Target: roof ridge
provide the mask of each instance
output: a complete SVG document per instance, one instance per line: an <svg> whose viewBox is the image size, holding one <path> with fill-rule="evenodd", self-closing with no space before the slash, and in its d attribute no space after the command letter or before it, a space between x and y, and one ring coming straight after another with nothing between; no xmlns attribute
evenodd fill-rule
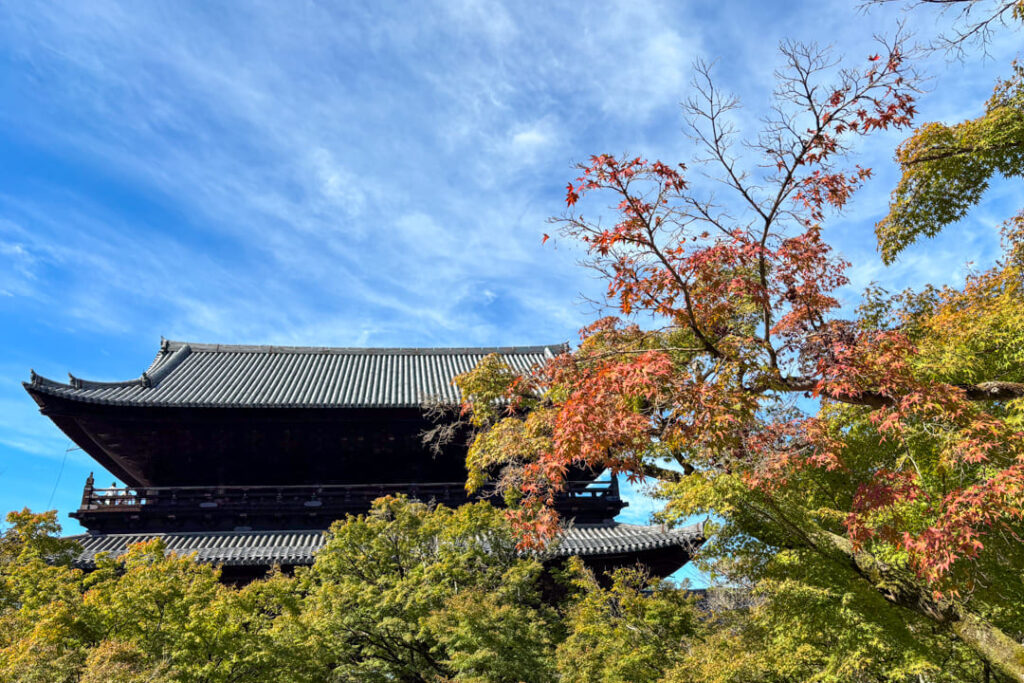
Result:
<svg viewBox="0 0 1024 683"><path fill-rule="evenodd" d="M150 368L143 372L142 377L147 387L158 384L186 358L191 353L191 347L187 343L179 346L172 352L158 356L161 362L152 364Z"/></svg>
<svg viewBox="0 0 1024 683"><path fill-rule="evenodd" d="M475 355L495 353L504 354L534 354L557 353L568 351L569 347L568 342L540 345L464 347L344 347L215 344L165 340L164 344L167 351L173 352L188 346L194 353L284 353L374 355Z"/></svg>

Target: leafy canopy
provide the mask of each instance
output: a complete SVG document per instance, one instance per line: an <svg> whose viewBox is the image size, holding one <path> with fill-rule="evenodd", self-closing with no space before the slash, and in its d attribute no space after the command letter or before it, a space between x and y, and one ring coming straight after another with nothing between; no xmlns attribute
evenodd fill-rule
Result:
<svg viewBox="0 0 1024 683"><path fill-rule="evenodd" d="M513 517L527 547L542 544L558 526L550 505L574 467L658 480L668 522L703 513L719 520L718 531L701 553L706 569L763 599L753 614L773 614L788 629L782 634L754 618L750 632L788 653L792 677L836 680L945 676L943 661L978 667L1024 681L1024 614L1020 612L1024 489L1022 262L1022 216L1007 220L1003 257L960 287L937 287L894 295L873 288L855 314L844 314L837 298L849 265L834 253L827 238L829 218L844 207L870 173L847 159L852 140L912 124L916 81L899 38L868 57L862 69L843 69L816 47L786 43L771 116L758 134L742 140L731 119L739 102L719 90L707 66L698 65L694 99L687 104L692 135L704 149L689 165L596 154L567 188L565 214L554 219L563 237L580 245L607 285L608 303L618 312L583 329L579 347L520 377L491 362L457 380L478 430L469 461L472 485L492 479L522 497ZM890 263L909 244L965 217L996 173L1011 179L1024 171L1021 69L1015 64L978 119L953 126L925 124L897 152L904 173L887 216L876 227L883 258ZM687 182L688 165L712 169L731 202ZM598 198L610 206L614 220L602 220ZM805 612L811 608L835 621L828 626ZM838 647L824 652L825 633Z"/></svg>

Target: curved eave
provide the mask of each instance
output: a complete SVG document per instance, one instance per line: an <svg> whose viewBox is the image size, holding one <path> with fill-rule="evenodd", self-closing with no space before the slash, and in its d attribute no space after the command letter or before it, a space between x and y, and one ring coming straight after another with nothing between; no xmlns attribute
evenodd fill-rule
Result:
<svg viewBox="0 0 1024 683"><path fill-rule="evenodd" d="M27 382L22 382L23 387L31 394L37 394L54 397L84 404L136 408L268 409L401 409L422 408L426 402L434 397L425 397L421 401L391 402L386 401L321 403L299 402L214 402L122 399L84 394L73 387L44 379L48 384L44 385ZM132 383L108 383L111 388L139 386Z"/></svg>
<svg viewBox="0 0 1024 683"><path fill-rule="evenodd" d="M611 525L605 524L575 525L563 532L556 547L551 555L555 557L609 555L640 552L678 547L696 551L705 540L702 523L676 529L668 529L658 526L650 526L616 523Z"/></svg>
<svg viewBox="0 0 1024 683"><path fill-rule="evenodd" d="M106 553L116 556L125 553L130 545L158 538L164 539L168 551L183 555L195 554L197 561L228 566L269 566L274 564L309 565L327 540L323 531L296 530L282 531L193 532L120 534L86 534L68 537L80 544L82 549L73 564L79 568L93 569L97 554ZM561 542L543 556L550 560L573 556L587 558L650 554L650 552L679 550L689 558L704 541L702 524L672 530L656 527L612 523L571 527L563 532Z"/></svg>
<svg viewBox="0 0 1024 683"><path fill-rule="evenodd" d="M367 348L293 347L198 344L164 341L151 366L137 379L115 382L96 382L70 376L70 383L60 382L32 373L31 382L24 384L29 393L56 397L84 404L129 407L186 408L342 408L418 408L428 402L458 403L461 397L451 381L458 374L471 370L482 357L494 353L505 355L510 365L523 372L569 349L567 344L536 346L464 348Z"/></svg>
<svg viewBox="0 0 1024 683"><path fill-rule="evenodd" d="M76 418L61 406L47 400L49 394L28 383L23 383L27 391L40 408L41 412L45 415L79 447L118 479L132 485L142 485L146 483L139 473L128 469L119 459L112 457L94 437L86 430L82 426Z"/></svg>

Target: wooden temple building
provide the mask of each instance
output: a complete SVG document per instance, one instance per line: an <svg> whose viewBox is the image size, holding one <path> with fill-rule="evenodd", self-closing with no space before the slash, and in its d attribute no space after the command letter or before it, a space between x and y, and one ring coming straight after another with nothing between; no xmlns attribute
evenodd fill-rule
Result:
<svg viewBox="0 0 1024 683"><path fill-rule="evenodd" d="M567 349L565 345L531 347L411 349L236 346L163 341L153 363L139 378L121 382L93 382L71 376L67 384L33 374L25 387L45 415L125 486L100 489L91 475L85 485L80 508L72 514L89 532L74 538L83 546L76 565L91 569L98 553L120 554L130 544L161 535L171 550L222 566L225 581L244 581L261 575L276 564L286 569L311 563L332 520L367 511L373 499L393 492L454 507L466 501L465 443L457 441L436 455L423 445L421 435L430 425L423 408L426 401L459 402L452 378L473 368L485 355L499 352L512 367L524 371ZM614 522L624 505L616 482L582 474L557 501L557 509L568 523L553 556L579 555L597 571L640 562L657 575L668 575L686 563L703 539L700 525L675 530Z"/></svg>

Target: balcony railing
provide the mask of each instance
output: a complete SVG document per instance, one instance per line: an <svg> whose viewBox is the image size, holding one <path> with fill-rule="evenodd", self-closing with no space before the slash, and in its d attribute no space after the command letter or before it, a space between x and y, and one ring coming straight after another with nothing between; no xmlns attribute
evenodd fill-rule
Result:
<svg viewBox="0 0 1024 683"><path fill-rule="evenodd" d="M487 497L491 490L470 496L461 482L405 483L359 485L227 486L129 487L94 488L91 476L84 491L77 517L89 512L140 511L164 513L210 511L216 510L238 512L277 510L306 510L312 513L318 510L359 511L367 509L373 500L391 494L404 494L419 500L454 506L476 499ZM569 482L556 501L556 507L571 507L620 504L617 479Z"/></svg>

